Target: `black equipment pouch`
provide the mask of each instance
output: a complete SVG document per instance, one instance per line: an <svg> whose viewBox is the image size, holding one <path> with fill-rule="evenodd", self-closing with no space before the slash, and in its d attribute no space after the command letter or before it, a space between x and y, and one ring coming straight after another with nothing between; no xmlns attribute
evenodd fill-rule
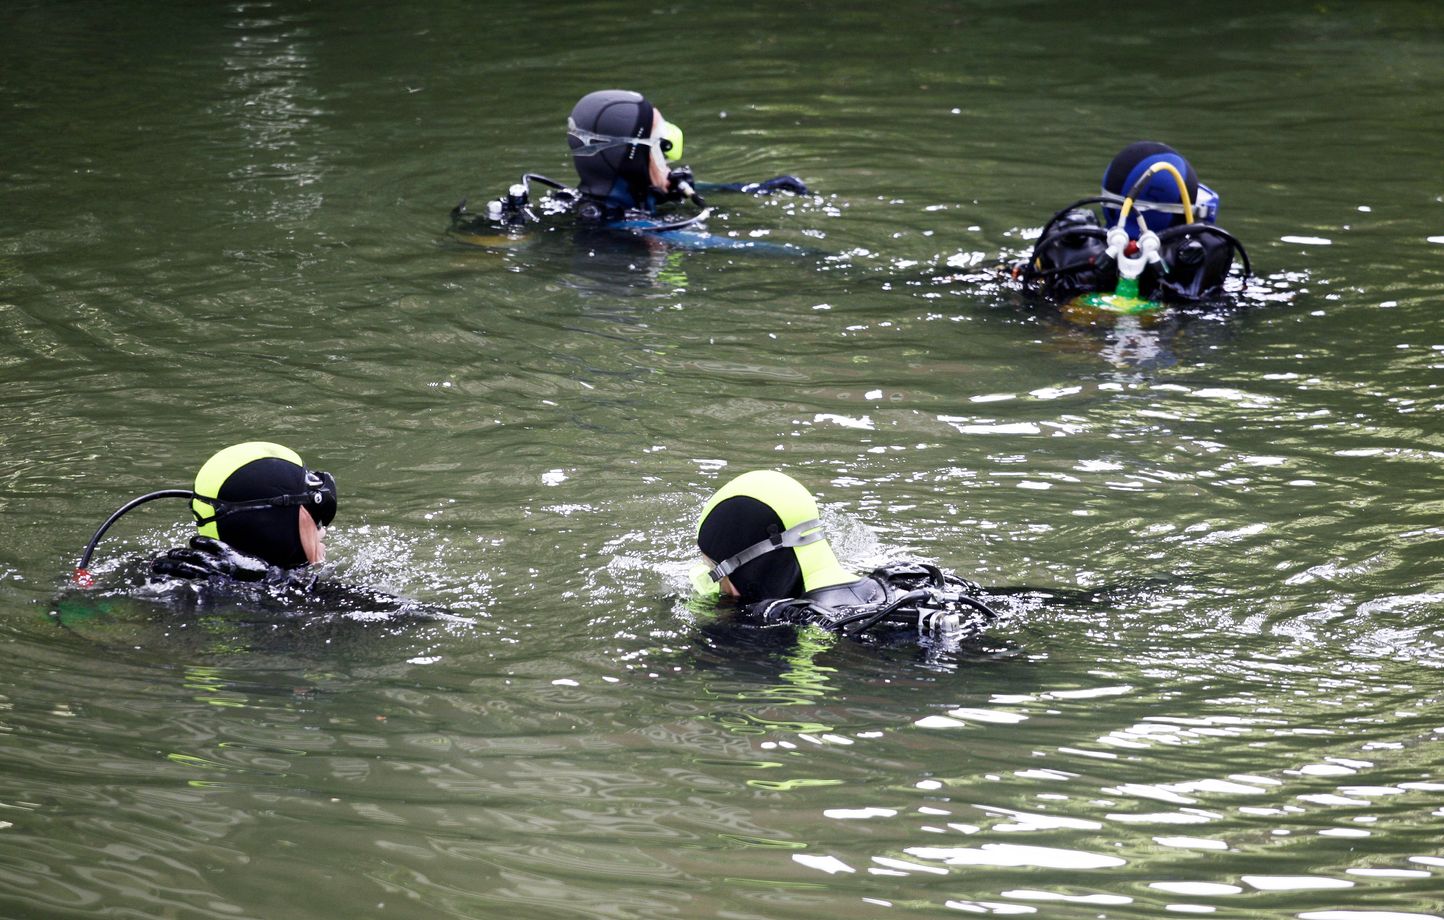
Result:
<svg viewBox="0 0 1444 920"><path fill-rule="evenodd" d="M1207 224L1192 224L1166 229L1159 234L1161 259L1166 269L1157 276L1154 298L1175 303L1214 299L1223 295L1223 284L1230 270L1236 250L1242 251L1236 240L1226 232Z"/></svg>
<svg viewBox="0 0 1444 920"><path fill-rule="evenodd" d="M1054 216L1036 243L1029 259L1019 270L1019 276L1026 285L1038 288L1045 296L1058 301L1067 301L1082 293L1114 289L1117 282L1117 264L1106 256L1106 231L1093 212L1078 207Z"/></svg>

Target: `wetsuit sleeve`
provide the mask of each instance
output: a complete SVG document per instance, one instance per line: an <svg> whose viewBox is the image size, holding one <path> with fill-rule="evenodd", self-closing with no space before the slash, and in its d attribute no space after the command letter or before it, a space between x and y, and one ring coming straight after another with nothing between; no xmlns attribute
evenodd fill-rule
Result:
<svg viewBox="0 0 1444 920"><path fill-rule="evenodd" d="M693 184L696 189L703 192L728 191L757 195L766 195L778 192L786 191L801 195L808 194L810 190L801 179L793 175L782 175L768 179L750 182L722 183L699 182Z"/></svg>
<svg viewBox="0 0 1444 920"><path fill-rule="evenodd" d="M331 612L391 614L406 618L425 620L438 619L455 616L451 611L442 606L420 602L363 586L314 578L304 589L308 597Z"/></svg>

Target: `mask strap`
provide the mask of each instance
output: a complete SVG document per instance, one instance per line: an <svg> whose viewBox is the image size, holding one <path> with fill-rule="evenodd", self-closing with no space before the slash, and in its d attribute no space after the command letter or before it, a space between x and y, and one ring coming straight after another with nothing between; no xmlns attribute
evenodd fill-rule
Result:
<svg viewBox="0 0 1444 920"><path fill-rule="evenodd" d="M310 506L319 508L325 504L328 491L334 490L334 480L329 473L318 472L303 468L305 491L243 502L227 502L215 497L194 494L193 498L211 506L214 513L206 518L192 506L191 511L199 527L240 512L294 506L307 507L320 525L317 513Z"/></svg>
<svg viewBox="0 0 1444 920"><path fill-rule="evenodd" d="M1137 211L1156 211L1181 215L1186 213L1185 209L1183 204L1174 202L1155 202L1142 199L1134 199L1133 209ZM1121 206L1126 200L1125 196L1105 190L1098 196L1098 200L1106 205Z"/></svg>
<svg viewBox="0 0 1444 920"><path fill-rule="evenodd" d="M198 526L203 526L236 513L280 507L318 505L324 501L324 493L317 489L301 493L287 494L253 501L233 503L197 494L193 498L212 506L215 513L207 517L203 517L192 507L192 512Z"/></svg>
<svg viewBox="0 0 1444 920"><path fill-rule="evenodd" d="M662 138L650 137L632 137L598 134L579 127L574 120L569 118L568 123L568 134L581 142L582 146L571 151L574 156L593 156L613 148L622 146L639 145L660 148Z"/></svg>
<svg viewBox="0 0 1444 920"><path fill-rule="evenodd" d="M713 582L719 582L747 563L778 549L799 547L824 540L821 522L817 518L800 523L780 533L773 533L767 538L744 549L718 564L707 573ZM811 533L803 534L810 529Z"/></svg>

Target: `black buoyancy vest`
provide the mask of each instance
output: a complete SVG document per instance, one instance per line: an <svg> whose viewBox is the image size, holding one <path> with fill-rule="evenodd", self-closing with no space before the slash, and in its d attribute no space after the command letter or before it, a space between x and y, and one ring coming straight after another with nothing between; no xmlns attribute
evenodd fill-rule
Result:
<svg viewBox="0 0 1444 920"><path fill-rule="evenodd" d="M237 551L223 542L197 535L184 547L173 548L154 557L148 566L152 580L175 578L204 584L204 590L255 592L251 597L264 597L272 608L279 607L301 614L328 613L383 613L424 620L452 616L446 608L403 598L370 588L319 578L311 566L288 568L268 565L265 561Z"/></svg>
<svg viewBox="0 0 1444 920"><path fill-rule="evenodd" d="M1074 212L1050 224L1049 231L1038 240L1029 261L1019 271L1024 283L1036 287L1047 297L1063 303L1083 293L1115 291L1118 281L1117 262L1107 257L1106 231L1090 212ZM1209 224L1196 223L1163 229L1159 234L1161 264L1148 265L1139 279L1139 297L1177 303L1213 299L1220 296L1236 252L1243 256L1247 273L1247 258L1234 236Z"/></svg>

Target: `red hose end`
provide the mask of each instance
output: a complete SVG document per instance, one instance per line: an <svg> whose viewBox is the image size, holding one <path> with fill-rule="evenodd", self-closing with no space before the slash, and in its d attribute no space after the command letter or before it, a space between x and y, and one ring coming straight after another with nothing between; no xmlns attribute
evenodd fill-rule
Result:
<svg viewBox="0 0 1444 920"><path fill-rule="evenodd" d="M72 584L78 587L85 588L91 588L94 584L94 580L91 574L87 569L78 567L74 572L72 578Z"/></svg>

